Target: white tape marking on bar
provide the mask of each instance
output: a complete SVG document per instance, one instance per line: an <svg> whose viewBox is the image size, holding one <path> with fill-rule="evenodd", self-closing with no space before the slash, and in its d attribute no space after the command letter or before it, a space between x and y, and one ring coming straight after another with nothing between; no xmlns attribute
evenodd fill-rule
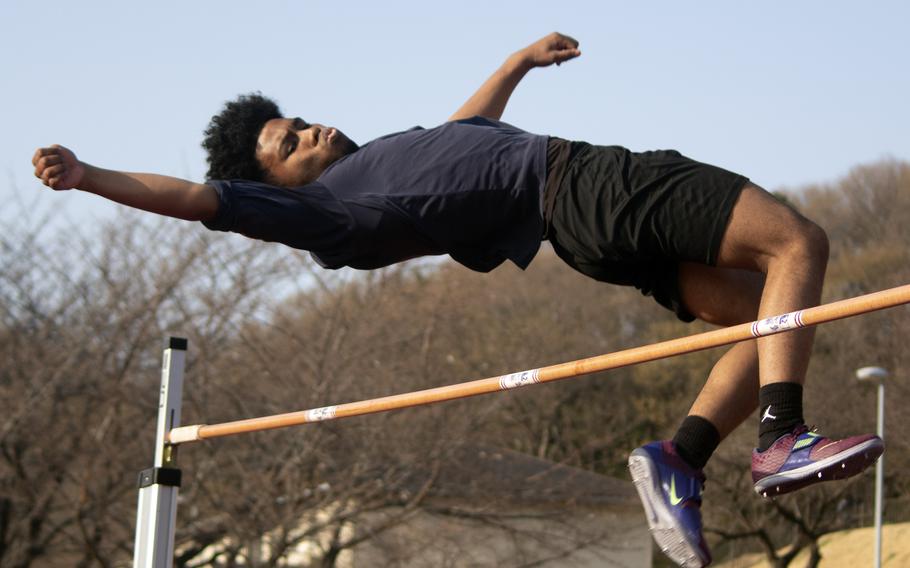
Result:
<svg viewBox="0 0 910 568"><path fill-rule="evenodd" d="M501 390L505 390L538 383L539 381L539 369L530 370L501 376L499 380L499 385Z"/></svg>
<svg viewBox="0 0 910 568"><path fill-rule="evenodd" d="M306 412L306 420L309 422L328 420L335 418L337 406L329 406L320 408L312 409Z"/></svg>
<svg viewBox="0 0 910 568"><path fill-rule="evenodd" d="M793 312L757 321L752 324L751 332L754 337L760 337L777 333L796 328L803 327L802 316L803 310Z"/></svg>
<svg viewBox="0 0 910 568"><path fill-rule="evenodd" d="M193 425L191 426L180 427L172 429L169 433L168 439L171 444L178 444L186 442L191 442L200 440L199 433L200 430L203 425Z"/></svg>

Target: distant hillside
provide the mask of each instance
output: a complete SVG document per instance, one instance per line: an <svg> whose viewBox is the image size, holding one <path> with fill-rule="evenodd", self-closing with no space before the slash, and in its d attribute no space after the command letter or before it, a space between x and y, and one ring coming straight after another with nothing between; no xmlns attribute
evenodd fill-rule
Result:
<svg viewBox="0 0 910 568"><path fill-rule="evenodd" d="M828 534L820 539L822 556L820 568L853 568L871 565L873 561L874 528L867 527ZM883 557L882 566L890 568L902 568L910 566L910 523L884 525L883 535ZM764 555L756 553L744 555L731 561L718 563L718 568L770 568L770 564L765 560ZM807 565L808 550L804 550L791 564L790 568L801 568Z"/></svg>

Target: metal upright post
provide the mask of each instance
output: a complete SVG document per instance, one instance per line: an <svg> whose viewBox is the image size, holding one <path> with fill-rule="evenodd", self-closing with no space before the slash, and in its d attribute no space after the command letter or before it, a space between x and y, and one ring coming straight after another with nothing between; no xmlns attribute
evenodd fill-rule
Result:
<svg viewBox="0 0 910 568"><path fill-rule="evenodd" d="M187 342L184 338L170 337L164 347L154 465L140 473L136 533L133 568L169 568L173 565L175 527L178 491L181 480L181 471L176 468L176 446L167 443L167 433L180 424L183 379Z"/></svg>
<svg viewBox="0 0 910 568"><path fill-rule="evenodd" d="M881 456L877 462L875 476L875 513L874 558L873 568L880 568L882 564L882 532L884 456ZM856 370L856 377L861 381L875 381L877 385L877 435L884 440L884 403L885 399L884 380L890 375L886 369L879 367L864 367Z"/></svg>
<svg viewBox="0 0 910 568"><path fill-rule="evenodd" d="M874 562L876 568L882 567L882 524L883 506L884 456L881 456L876 464L875 501L875 533ZM884 440L884 404L885 398L884 385L884 381L879 380L877 391L877 435Z"/></svg>

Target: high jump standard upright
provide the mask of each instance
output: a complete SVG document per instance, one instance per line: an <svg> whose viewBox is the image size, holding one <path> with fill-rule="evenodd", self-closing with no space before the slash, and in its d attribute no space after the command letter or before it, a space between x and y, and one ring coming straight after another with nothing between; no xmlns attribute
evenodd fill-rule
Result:
<svg viewBox="0 0 910 568"><path fill-rule="evenodd" d="M177 446L167 443L167 433L179 426L182 398L182 390L187 343L185 338L169 337L164 348L156 435L154 467L141 471L139 478L139 492L133 566L137 568L170 568L173 562L178 489L181 481L181 471L175 467Z"/></svg>

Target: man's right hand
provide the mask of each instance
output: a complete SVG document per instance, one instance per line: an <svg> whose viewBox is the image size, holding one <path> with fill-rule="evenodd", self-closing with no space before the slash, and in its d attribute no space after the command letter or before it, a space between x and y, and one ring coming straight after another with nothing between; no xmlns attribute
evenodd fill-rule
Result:
<svg viewBox="0 0 910 568"><path fill-rule="evenodd" d="M62 146L56 144L51 146L37 149L33 157L32 162L35 167L35 176L41 180L43 184L55 190L68 190L79 186L85 174L85 166L76 157L72 151Z"/></svg>

